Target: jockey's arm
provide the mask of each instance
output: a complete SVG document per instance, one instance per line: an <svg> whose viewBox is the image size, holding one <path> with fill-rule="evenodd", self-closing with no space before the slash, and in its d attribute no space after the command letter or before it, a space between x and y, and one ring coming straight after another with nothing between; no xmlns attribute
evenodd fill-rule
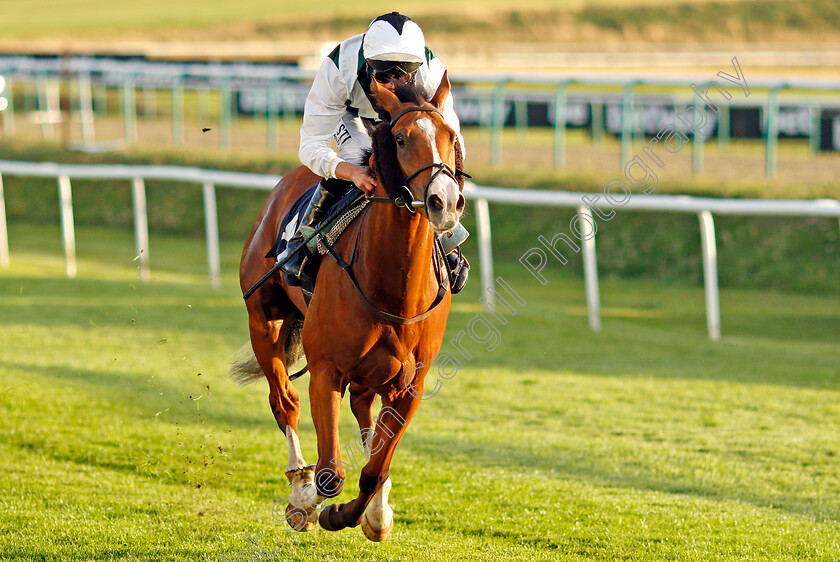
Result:
<svg viewBox="0 0 840 562"><path fill-rule="evenodd" d="M352 163L345 161L340 161L337 166L335 172L335 177L341 179L350 181L354 184L367 195L372 195L375 188L381 184L366 169Z"/></svg>
<svg viewBox="0 0 840 562"><path fill-rule="evenodd" d="M305 103L303 122L300 131L299 157L302 163L316 174L325 178L336 178L351 181L364 192L371 193L375 185L375 181L364 168L343 160L338 155L330 146L330 141L346 110L344 103L348 96L348 87L341 79L338 69L332 60L326 59L317 73Z"/></svg>

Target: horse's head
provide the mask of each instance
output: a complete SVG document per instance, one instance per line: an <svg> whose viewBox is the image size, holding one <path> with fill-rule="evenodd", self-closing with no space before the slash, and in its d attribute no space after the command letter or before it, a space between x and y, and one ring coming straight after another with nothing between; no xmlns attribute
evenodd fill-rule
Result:
<svg viewBox="0 0 840 562"><path fill-rule="evenodd" d="M372 159L372 167L390 196L398 196L405 185L413 199L424 203L426 215L437 233L448 231L456 226L464 210L465 202L456 173L456 154L457 134L446 123L441 112L450 90L448 78L445 72L440 85L430 102L426 101L415 86L401 86L392 91L375 81L371 81L371 92L378 103L392 118L391 123L381 124L373 134L374 153Z"/></svg>

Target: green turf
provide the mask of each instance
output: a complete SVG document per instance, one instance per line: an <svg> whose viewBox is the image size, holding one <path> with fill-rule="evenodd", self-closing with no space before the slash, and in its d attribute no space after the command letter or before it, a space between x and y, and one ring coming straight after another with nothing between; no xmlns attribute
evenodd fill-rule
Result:
<svg viewBox="0 0 840 562"><path fill-rule="evenodd" d="M471 0L405 0L399 3L375 0L352 3L329 0L316 4L302 0L246 0L239 2L184 0L175 3L162 0L130 3L123 0L30 0L0 3L0 38L51 40L129 39L136 40L317 40L361 33L374 16L396 9L415 18L423 27L427 36L439 41L506 41L573 42L582 40L601 43L652 41L744 41L767 42L791 40L808 41L836 41L840 13L834 0L733 0L719 1L697 0L582 0L566 3L549 0L531 0L525 3L508 0L485 0L479 4Z"/></svg>
<svg viewBox="0 0 840 562"><path fill-rule="evenodd" d="M234 277L239 245L223 247L224 285L215 292L205 282L202 240L152 237L153 283L138 284L130 234L97 228L79 228L79 278L64 279L58 232L12 224L12 268L0 272L0 559L9 560L219 560L222 553L233 559L245 546L243 533L261 534L260 544L282 560L836 560L840 554L840 405L840 301L834 296L817 297L753 291L722 291L723 342L706 340L701 289L655 283L607 281L602 284L603 333L588 331L581 280L555 269L544 288L515 265L499 265L499 272L528 302L500 331L501 344L490 353L468 339L472 359L422 407L398 450L392 472L396 527L388 543L369 544L358 529L290 535L272 517L273 500L287 493L285 445L269 411L265 383L240 390L225 379L227 357L246 340L246 316ZM453 335L481 310L475 279L453 305L448 332ZM307 460L315 461L314 432L306 415L300 432ZM346 400L340 436L349 445L355 430ZM356 488L352 474L342 499L348 500ZM307 409L306 379L297 383Z"/></svg>
<svg viewBox="0 0 840 562"><path fill-rule="evenodd" d="M153 34L161 29L172 33L179 28L199 28L203 26L248 22L269 23L307 18L319 20L327 17L340 21L343 17L369 21L377 15L394 9L394 4L383 0L368 0L362 5L329 0L316 6L302 0L286 0L279 2L268 0L251 0L235 3L216 1L183 0L175 3L158 0L130 4L124 0L105 2L98 0L31 0L26 3L4 2L0 31L5 36L44 36L51 33L82 38L91 36L113 35L116 31ZM412 14L469 9L473 3L468 0L448 1L409 0L398 7L405 13ZM489 0L490 8L511 8L517 6L514 0ZM531 8L545 7L551 4L548 0L536 0Z"/></svg>

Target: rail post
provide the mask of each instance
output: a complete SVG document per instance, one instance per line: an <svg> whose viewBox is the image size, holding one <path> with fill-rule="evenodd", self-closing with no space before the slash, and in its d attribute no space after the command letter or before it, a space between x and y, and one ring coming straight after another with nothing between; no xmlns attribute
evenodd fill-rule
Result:
<svg viewBox="0 0 840 562"><path fill-rule="evenodd" d="M220 251L216 197L214 184L207 182L203 184L203 195L205 215L206 238L209 275L211 287L216 288L220 287Z"/></svg>
<svg viewBox="0 0 840 562"><path fill-rule="evenodd" d="M592 236L582 240L583 250L583 262L586 298L587 302L588 316L589 325L592 331L597 332L601 331L599 285L597 267L597 262L595 238L594 230ZM590 210L587 206L582 206L578 208L578 213L589 218L594 227L595 223Z"/></svg>
<svg viewBox="0 0 840 562"><path fill-rule="evenodd" d="M65 257L65 267L67 277L75 278L77 273L75 246L75 234L72 202L71 185L69 176L65 175L59 175L58 180L60 208L62 235Z"/></svg>
<svg viewBox="0 0 840 562"><path fill-rule="evenodd" d="M708 338L713 341L719 341L721 337L721 328L716 247L716 242L713 217L709 211L702 211L699 215L701 230L701 237L703 261L705 293Z"/></svg>
<svg viewBox="0 0 840 562"><path fill-rule="evenodd" d="M139 279L143 282L147 282L151 279L150 272L149 243L148 222L145 187L144 181L142 177L135 177L132 181L132 196L134 216L135 236L136 248L139 264Z"/></svg>
<svg viewBox="0 0 840 562"><path fill-rule="evenodd" d="M487 300L488 306L495 306L495 299L493 290L494 286L494 271L493 262L490 218L488 200L480 198L475 201L478 242L482 293Z"/></svg>

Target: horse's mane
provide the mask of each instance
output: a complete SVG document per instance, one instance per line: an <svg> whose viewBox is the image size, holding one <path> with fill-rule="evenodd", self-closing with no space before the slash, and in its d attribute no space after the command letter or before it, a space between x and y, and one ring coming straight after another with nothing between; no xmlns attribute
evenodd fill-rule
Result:
<svg viewBox="0 0 840 562"><path fill-rule="evenodd" d="M364 162L369 163L371 154L375 155L373 167L371 171L381 182L389 197L394 197L403 183L404 177L399 167L396 144L388 122L381 122L371 133L372 148L364 154ZM397 86L394 92L401 103L410 103L417 106L429 106L429 101L423 88L414 84ZM460 148L460 143L455 142L455 158L456 170L463 170L463 158ZM461 174L456 174L459 186L463 187L464 178Z"/></svg>

